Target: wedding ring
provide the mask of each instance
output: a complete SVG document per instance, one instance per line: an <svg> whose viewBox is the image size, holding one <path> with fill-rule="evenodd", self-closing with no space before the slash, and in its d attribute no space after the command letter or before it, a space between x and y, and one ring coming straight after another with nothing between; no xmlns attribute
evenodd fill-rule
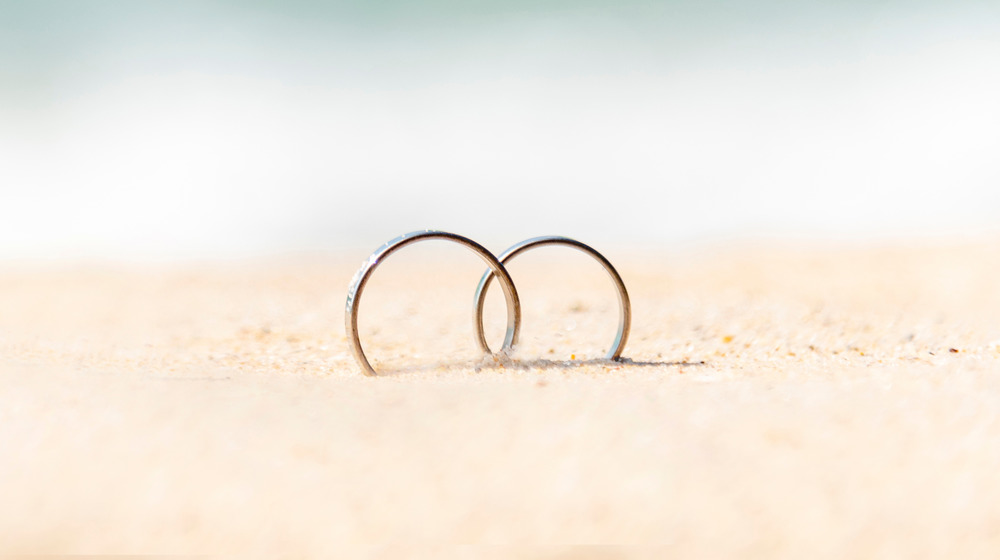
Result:
<svg viewBox="0 0 1000 560"><path fill-rule="evenodd" d="M517 341L521 318L520 304L515 285L503 264L489 251L475 241L459 235L441 231L425 230L405 234L391 240L375 251L362 265L352 280L348 292L345 313L345 322L349 345L363 372L367 375L376 375L376 372L366 357L362 347L358 331L358 315L360 299L365 286L377 266L389 255L406 246L420 241L437 239L455 242L470 249L486 262L489 267L491 276L498 276L506 299L507 313L507 329L500 353L509 353L513 346ZM482 339L482 332L479 328L480 347L488 354L492 353Z"/></svg>
<svg viewBox="0 0 1000 560"><path fill-rule="evenodd" d="M606 359L619 360L630 333L631 309L629 297L622 278L610 262L600 253L588 245L570 238L558 236L544 236L525 240L509 248L498 257L501 264L505 265L517 255L534 248L550 245L564 245L586 253L599 262L608 273L616 287L619 303L619 323L617 333L610 349L606 355ZM493 270L488 270L482 277L476 290L474 300L475 304L474 324L479 345L486 354L491 352L485 338L483 323L483 312L486 294L495 274Z"/></svg>

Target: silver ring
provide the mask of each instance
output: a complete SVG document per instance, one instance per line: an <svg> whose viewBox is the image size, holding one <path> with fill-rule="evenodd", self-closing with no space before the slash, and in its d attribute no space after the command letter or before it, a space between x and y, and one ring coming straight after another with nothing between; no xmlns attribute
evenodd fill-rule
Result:
<svg viewBox="0 0 1000 560"><path fill-rule="evenodd" d="M613 281L617 289L619 304L619 327L614 341L605 359L619 360L630 333L631 311L630 301L624 282L612 264L601 254L590 246L570 238L558 236L542 236L523 241L509 248L498 257L501 265L506 265L512 258L532 248L550 245L565 245L584 252L600 262ZM476 290L474 323L479 344L482 350L487 353L491 351L485 339L483 324L483 314L486 292L495 274L489 269L482 277Z"/></svg>
<svg viewBox="0 0 1000 560"><path fill-rule="evenodd" d="M376 375L375 371L367 359L362 348L357 328L359 302L363 289L374 270L384 258L405 246L422 240L439 239L456 242L472 250L486 262L490 269L490 278L494 275L499 276L507 306L507 329L501 352L509 352L517 340L521 319L521 312L519 298L512 279L500 260L478 243L460 235L441 231L425 230L404 234L391 240L375 251L363 264L352 280L348 293L345 314L346 328L350 345L357 361L366 375ZM480 345L488 355L492 353L484 342L481 327L479 331Z"/></svg>

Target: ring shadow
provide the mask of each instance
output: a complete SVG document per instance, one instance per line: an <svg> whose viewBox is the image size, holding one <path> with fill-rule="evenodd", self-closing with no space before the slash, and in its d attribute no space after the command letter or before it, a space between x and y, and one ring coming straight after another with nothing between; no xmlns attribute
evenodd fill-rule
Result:
<svg viewBox="0 0 1000 560"><path fill-rule="evenodd" d="M589 366L600 365L611 367L618 371L623 367L697 367L706 365L705 361L692 362L682 361L638 361L627 358L612 360L605 358L598 358L583 360L555 360L540 358L528 360L504 359L496 359L490 356L480 359L459 361L446 364L430 364L385 370L379 370L377 376L385 377L433 371L451 372L472 369L476 374L485 370L518 371L525 371L535 369L571 370Z"/></svg>

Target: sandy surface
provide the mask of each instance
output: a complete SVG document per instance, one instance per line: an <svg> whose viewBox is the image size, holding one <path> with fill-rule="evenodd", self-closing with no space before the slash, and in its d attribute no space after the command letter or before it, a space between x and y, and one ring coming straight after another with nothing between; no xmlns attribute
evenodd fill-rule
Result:
<svg viewBox="0 0 1000 560"><path fill-rule="evenodd" d="M1000 243L915 248L737 248L646 257L609 252L631 291L635 317L625 365L599 360L613 336L616 304L610 282L587 257L551 249L525 255L510 266L525 306L524 339L513 364L479 360L471 332L471 296L482 267L464 250L416 250L388 261L369 286L361 305L366 348L383 377L363 378L347 349L343 328L345 287L365 254L260 262L187 265L3 264L0 273L0 553L280 553L320 555L350 544L356 556L397 558L401 546L419 543L422 556L562 558L660 557L666 553L698 557L998 557L1000 551ZM502 297L492 293L488 317L492 341L501 338ZM436 548L449 543L510 545L477 550ZM562 548L563 544L653 545L653 547Z"/></svg>

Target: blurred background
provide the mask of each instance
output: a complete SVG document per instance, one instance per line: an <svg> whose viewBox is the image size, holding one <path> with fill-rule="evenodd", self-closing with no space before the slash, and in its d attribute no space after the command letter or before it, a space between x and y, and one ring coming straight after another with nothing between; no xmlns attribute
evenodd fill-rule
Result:
<svg viewBox="0 0 1000 560"><path fill-rule="evenodd" d="M666 1L605 0L229 1L0 1L0 258L172 259L233 257L360 247L368 251L405 230L437 228L462 232L498 250L524 237L557 232L596 244L659 245L746 238L872 240L997 235L1000 204L1000 3L993 1Z"/></svg>

